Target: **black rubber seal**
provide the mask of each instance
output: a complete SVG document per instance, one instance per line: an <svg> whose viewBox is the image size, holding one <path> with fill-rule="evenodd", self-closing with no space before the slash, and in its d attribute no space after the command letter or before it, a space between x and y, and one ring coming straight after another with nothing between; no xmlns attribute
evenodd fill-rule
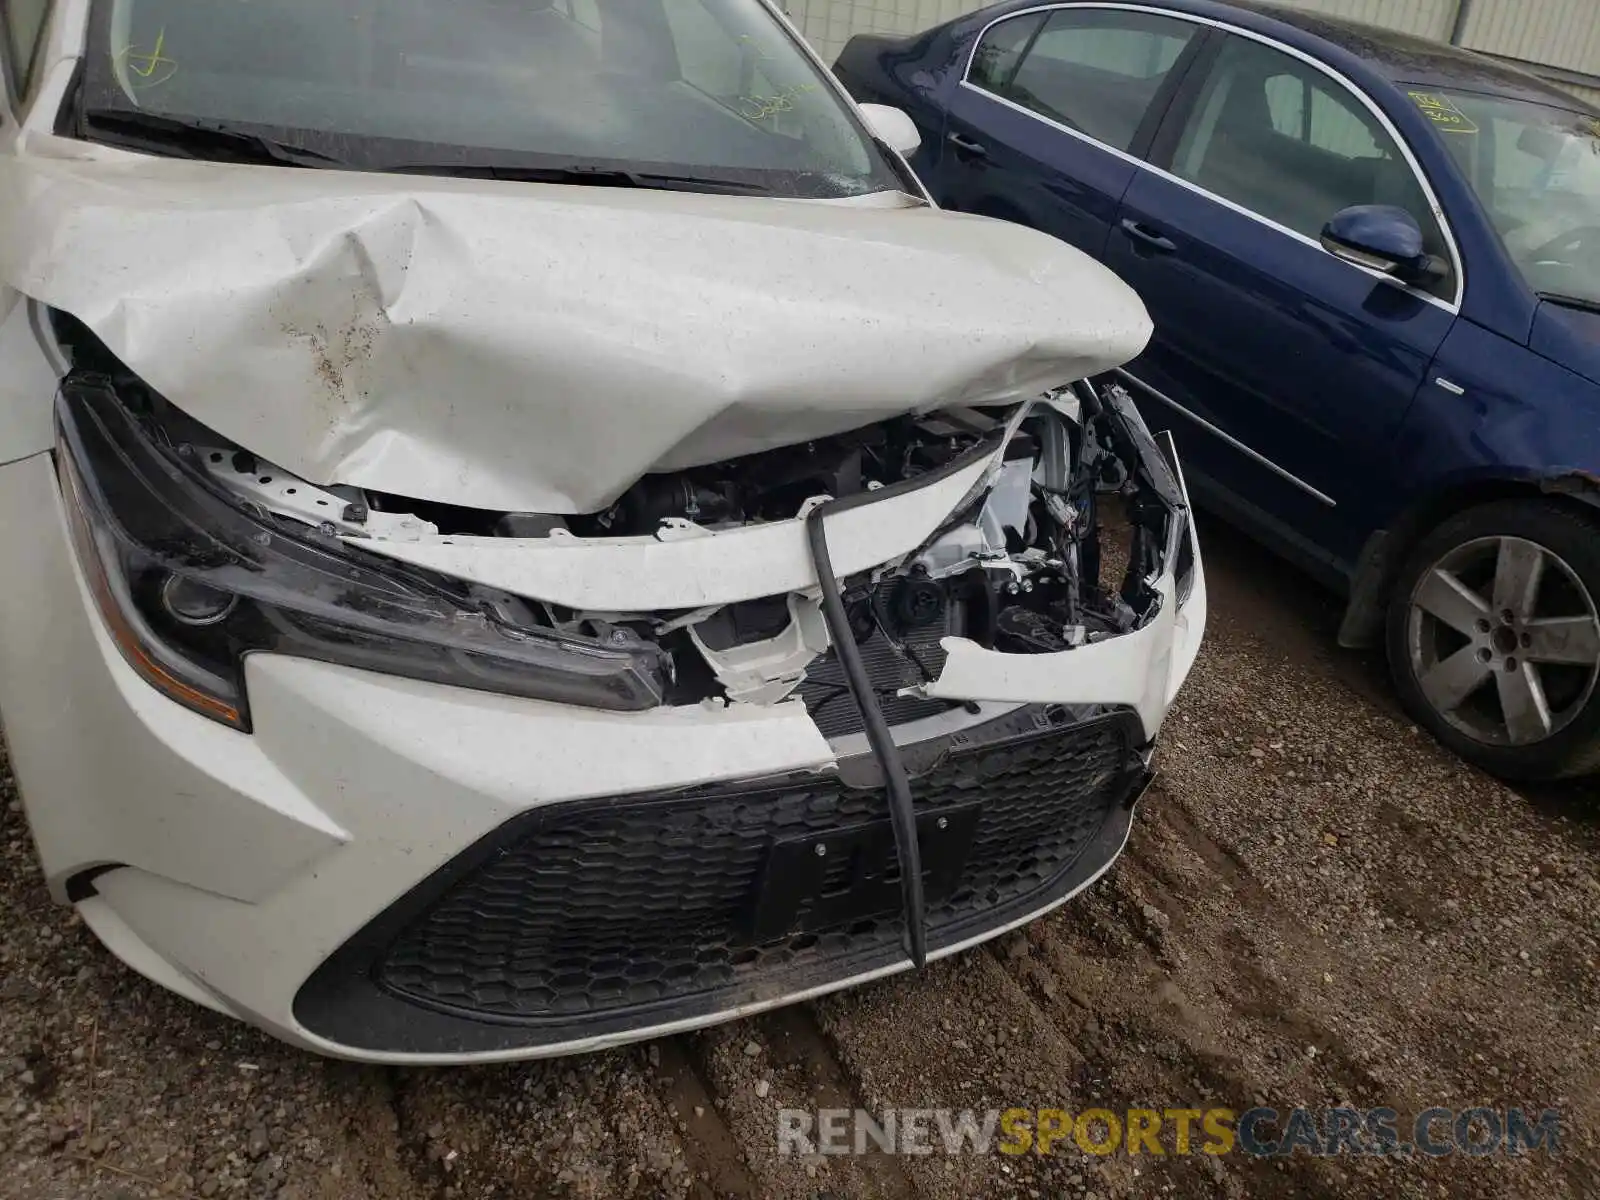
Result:
<svg viewBox="0 0 1600 1200"><path fill-rule="evenodd" d="M828 551L825 520L838 501L828 501L813 509L805 518L808 543L820 586L823 613L835 653L860 712L869 746L882 774L886 790L902 886L902 902L908 953L916 969L926 966L926 916L921 861L914 806L906 770L875 693L848 618Z"/></svg>

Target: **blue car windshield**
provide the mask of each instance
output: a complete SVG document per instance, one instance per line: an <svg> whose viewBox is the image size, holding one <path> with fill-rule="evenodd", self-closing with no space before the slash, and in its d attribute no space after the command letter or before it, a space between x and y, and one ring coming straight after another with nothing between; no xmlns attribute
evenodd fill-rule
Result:
<svg viewBox="0 0 1600 1200"><path fill-rule="evenodd" d="M339 165L378 170L441 161L482 167L573 166L739 181L750 191L821 197L849 196L904 186L850 107L769 6L758 0L98 0L79 108L85 136L109 140L115 130L202 125L269 137Z"/></svg>
<svg viewBox="0 0 1600 1200"><path fill-rule="evenodd" d="M1433 119L1437 131L1466 175L1510 255L1535 292L1600 306L1600 118L1539 103L1483 94L1413 90L1410 97Z"/></svg>

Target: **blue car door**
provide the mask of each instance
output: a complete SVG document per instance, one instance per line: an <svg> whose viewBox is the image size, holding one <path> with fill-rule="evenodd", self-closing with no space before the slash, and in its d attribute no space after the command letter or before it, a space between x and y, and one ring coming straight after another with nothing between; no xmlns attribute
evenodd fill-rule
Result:
<svg viewBox="0 0 1600 1200"><path fill-rule="evenodd" d="M981 34L965 72L952 86L939 162L931 186L944 206L1013 220L1047 232L1101 258L1118 204L1134 173L1137 154L1148 141L1191 55L1203 38L1203 27L1161 15L1107 8L1065 7L1030 12L998 20Z"/></svg>
<svg viewBox="0 0 1600 1200"><path fill-rule="evenodd" d="M1301 56L1230 33L1209 47L1153 144L1150 162L1125 193L1106 261L1142 295L1156 326L1151 346L1127 369L1138 402L1156 427L1172 427L1200 495L1330 575L1343 574L1356 557L1362 539L1381 519L1391 460L1390 447L1431 361L1456 317L1459 271L1418 170L1390 124L1366 98ZM1450 264L1449 276L1423 292L1332 256L1318 242L1324 224L1340 210L1358 204L1395 204L1417 217L1427 250Z"/></svg>

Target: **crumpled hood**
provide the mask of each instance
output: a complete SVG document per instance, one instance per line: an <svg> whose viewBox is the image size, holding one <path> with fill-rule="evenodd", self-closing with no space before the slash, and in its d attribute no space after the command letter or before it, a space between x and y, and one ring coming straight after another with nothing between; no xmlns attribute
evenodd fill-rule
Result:
<svg viewBox="0 0 1600 1200"><path fill-rule="evenodd" d="M826 203L288 169L154 159L79 146L77 160L25 155L0 161L0 274L13 287L79 318L149 384L190 415L283 468L320 484L345 484L495 511L595 512L648 471L697 465L844 431L904 412L1023 398L1134 358L1152 331L1141 301L1110 272L1067 245L1019 226L905 205Z"/></svg>

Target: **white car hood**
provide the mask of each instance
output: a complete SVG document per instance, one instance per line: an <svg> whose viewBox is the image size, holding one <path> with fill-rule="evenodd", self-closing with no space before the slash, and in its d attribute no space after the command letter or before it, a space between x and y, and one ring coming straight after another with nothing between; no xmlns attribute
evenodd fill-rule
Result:
<svg viewBox="0 0 1600 1200"><path fill-rule="evenodd" d="M1072 248L1019 226L906 204L798 201L182 162L40 137L31 152L0 158L0 275L9 286L78 317L141 377L189 415L297 476L484 509L565 513L598 511L646 472L697 465L844 431L907 412L1024 398L1135 358L1152 332L1143 304L1113 274Z"/></svg>

